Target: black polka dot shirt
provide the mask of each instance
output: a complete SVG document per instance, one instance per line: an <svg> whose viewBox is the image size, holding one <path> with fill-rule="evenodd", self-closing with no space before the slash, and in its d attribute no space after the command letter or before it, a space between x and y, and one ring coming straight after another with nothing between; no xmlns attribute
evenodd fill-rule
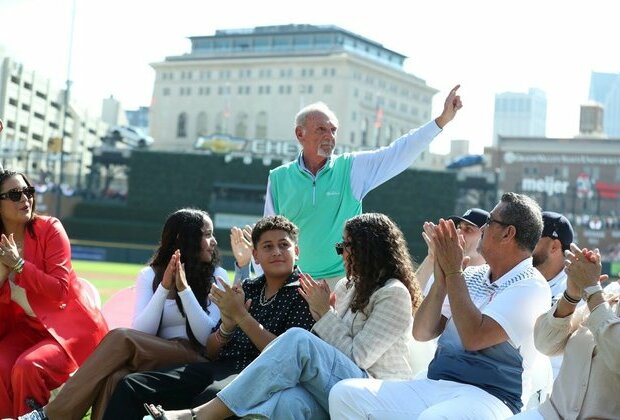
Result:
<svg viewBox="0 0 620 420"><path fill-rule="evenodd" d="M254 279L245 279L242 285L246 299L253 299L249 312L253 318L257 321L266 329L275 335L280 335L288 329L294 327L298 327L310 330L314 323L307 303L297 290L300 286L298 278L299 273L296 269L286 283L275 295L266 302L261 303L261 296L265 282L264 276L260 276ZM233 360L236 369L242 370L258 356L260 352L240 328L236 328L229 342L223 347L218 361Z"/></svg>

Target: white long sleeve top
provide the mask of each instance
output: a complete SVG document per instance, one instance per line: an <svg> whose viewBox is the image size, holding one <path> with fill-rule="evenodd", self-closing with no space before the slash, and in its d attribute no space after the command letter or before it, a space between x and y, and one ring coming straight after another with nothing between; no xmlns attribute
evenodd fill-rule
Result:
<svg viewBox="0 0 620 420"><path fill-rule="evenodd" d="M186 331L186 323L174 299L167 299L168 291L160 284L154 292L152 286L155 273L151 267L146 267L140 271L136 283L136 297L132 328L167 339L180 338L188 338ZM220 319L220 311L214 303L207 306L208 313L202 309L190 287L185 290L178 293L184 308L191 330L198 342L205 344L208 337ZM219 276L228 281L228 273L222 268L217 266L214 275Z"/></svg>

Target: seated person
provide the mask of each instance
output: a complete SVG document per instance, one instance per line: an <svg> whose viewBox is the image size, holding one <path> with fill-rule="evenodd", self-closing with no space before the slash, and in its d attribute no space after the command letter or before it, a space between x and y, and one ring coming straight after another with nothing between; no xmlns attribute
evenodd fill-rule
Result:
<svg viewBox="0 0 620 420"><path fill-rule="evenodd" d="M245 280L241 286L231 287L224 283L222 290L212 286L210 299L220 308L222 319L218 328L207 340L206 355L210 361L179 366L155 371L130 374L120 381L111 399L105 414L105 419L142 419L144 412L143 402L163 404L167 407L180 408L210 400L220 388L230 381L259 355L266 345L290 328L298 327L308 331L314 323L309 306L298 292L300 274L295 265L298 253L297 240L298 228L283 216L269 216L259 220L252 230L253 256L263 269L263 275L257 278Z"/></svg>
<svg viewBox="0 0 620 420"><path fill-rule="evenodd" d="M223 419L233 415L278 419L286 418L327 419L329 389L338 381L345 378L362 378L407 379L413 377L414 369L411 351L413 342L412 331L413 315L421 300L420 288L416 281L412 262L403 234L393 221L383 214L367 213L349 219L345 224L342 241L336 245L337 253L342 255L347 277L337 283L335 305L331 307L329 287L325 281L315 282L307 273L301 276L301 295L305 298L316 322L312 330L318 335L296 328L288 331L276 339L246 368L210 402L193 410L165 412L167 419L201 418ZM151 405L150 409L156 413L161 411Z"/></svg>
<svg viewBox="0 0 620 420"><path fill-rule="evenodd" d="M567 276L564 269L564 252L570 248L570 244L573 242L574 232L572 226L566 217L556 212L544 211L542 214L544 227L541 237L536 246L532 254L534 267L538 269L545 278L550 288L552 297L551 306L559 299L566 288ZM549 357L552 369L552 379L556 378L559 372L562 361L562 355L557 355L550 358ZM545 393L545 398L551 390L551 382Z"/></svg>
<svg viewBox="0 0 620 420"><path fill-rule="evenodd" d="M459 238L453 221L441 220L432 233L431 239L435 248L435 280L414 319L413 336L419 340L430 340L439 337L435 356L428 369L427 378L410 381L385 381L374 379L344 380L332 389L329 400L330 416L337 419L429 419L444 418L499 419L520 412L523 405L522 397L530 397L531 367L537 356L533 341L533 329L536 318L547 309L551 298L549 288L541 274L533 267L531 254L542 232L542 217L538 203L525 195L506 193L491 212L484 226L478 248L488 264L462 269L464 239Z"/></svg>
<svg viewBox="0 0 620 420"><path fill-rule="evenodd" d="M481 228L485 224L489 214L487 211L479 208L470 208L461 216L454 215L449 217L454 223L459 232L464 239L464 256L463 267L474 266L485 264L485 260L479 253L478 248L478 244L481 237ZM426 296L434 280L433 275L435 256L434 258L434 248L430 239L436 224L426 221L423 226L422 236L426 243L428 248L428 254L416 270L416 277L423 291L423 295Z"/></svg>
<svg viewBox="0 0 620 420"><path fill-rule="evenodd" d="M39 406L47 403L51 391L66 381L69 376L89 355L108 331L107 326L100 311L92 303L72 267L70 242L60 221L53 217L41 216L36 213L35 189L24 174L0 169L0 418L17 416L32 410L26 402Z"/></svg>
<svg viewBox="0 0 620 420"><path fill-rule="evenodd" d="M132 329L120 328L110 331L91 355L78 370L65 384L57 396L41 410L33 411L19 418L28 420L48 418L52 420L81 419L92 405L92 420L98 420L102 418L107 402L118 381L129 372L153 369L177 363L186 363L206 360L201 350L209 335L220 319L220 311L207 297L215 275L228 276L218 265L217 243L213 235L213 224L207 212L195 209L181 209L168 216L162 231L160 244L149 264L139 273L136 284L136 298Z"/></svg>
<svg viewBox="0 0 620 420"><path fill-rule="evenodd" d="M604 280L608 276L601 276L601 257L599 252L586 249L581 250L573 243L567 254L567 279L566 288L562 296L547 313L540 316L536 323L534 334L536 347L542 352L548 355L563 353L564 357L559 373L554 383L550 398L536 409L524 412L512 418L525 420L530 419L605 419L620 418L620 401L617 396L620 389L620 306L618 293L606 294L601 287L600 280ZM616 284L611 283L604 291L611 290ZM583 300L585 305L577 306Z"/></svg>

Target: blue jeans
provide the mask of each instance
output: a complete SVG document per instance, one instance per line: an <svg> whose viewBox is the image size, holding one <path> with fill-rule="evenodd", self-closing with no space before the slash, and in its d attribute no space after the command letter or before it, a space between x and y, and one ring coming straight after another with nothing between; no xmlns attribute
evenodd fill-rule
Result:
<svg viewBox="0 0 620 420"><path fill-rule="evenodd" d="M230 384L216 395L238 417L251 416L282 419L328 419L328 398L331 388L340 380L352 378L365 378L369 376L343 353L311 333L301 328L291 328L271 342L256 359L239 374Z"/></svg>

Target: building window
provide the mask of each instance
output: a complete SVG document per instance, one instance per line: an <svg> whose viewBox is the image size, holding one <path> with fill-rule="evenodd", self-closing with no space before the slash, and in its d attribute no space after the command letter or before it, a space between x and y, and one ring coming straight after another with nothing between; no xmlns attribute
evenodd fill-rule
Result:
<svg viewBox="0 0 620 420"><path fill-rule="evenodd" d="M235 125L235 136L241 138L247 138L247 123L248 115L245 113L241 113L237 115Z"/></svg>
<svg viewBox="0 0 620 420"><path fill-rule="evenodd" d="M263 111L262 111L257 114L256 123L256 130L255 137L260 139L264 139L267 138L267 126L268 122L267 113Z"/></svg>
<svg viewBox="0 0 620 420"><path fill-rule="evenodd" d="M187 115L184 111L178 116L177 123L177 137L180 138L185 138L187 135Z"/></svg>
<svg viewBox="0 0 620 420"><path fill-rule="evenodd" d="M162 95L165 96L169 96L170 94L170 88L166 87L162 89Z"/></svg>
<svg viewBox="0 0 620 420"><path fill-rule="evenodd" d="M199 137L207 135L207 116L206 112L203 111L198 114L196 122L196 133L197 137Z"/></svg>
<svg viewBox="0 0 620 420"><path fill-rule="evenodd" d="M323 92L325 94L331 94L333 89L333 86L330 84L326 84L328 85L324 85Z"/></svg>
<svg viewBox="0 0 620 420"><path fill-rule="evenodd" d="M215 133L224 133L224 121L225 117L224 116L224 112L220 112L216 115L215 128Z"/></svg>
<svg viewBox="0 0 620 420"><path fill-rule="evenodd" d="M368 120L367 118L363 118L361 122L361 146L368 146Z"/></svg>

